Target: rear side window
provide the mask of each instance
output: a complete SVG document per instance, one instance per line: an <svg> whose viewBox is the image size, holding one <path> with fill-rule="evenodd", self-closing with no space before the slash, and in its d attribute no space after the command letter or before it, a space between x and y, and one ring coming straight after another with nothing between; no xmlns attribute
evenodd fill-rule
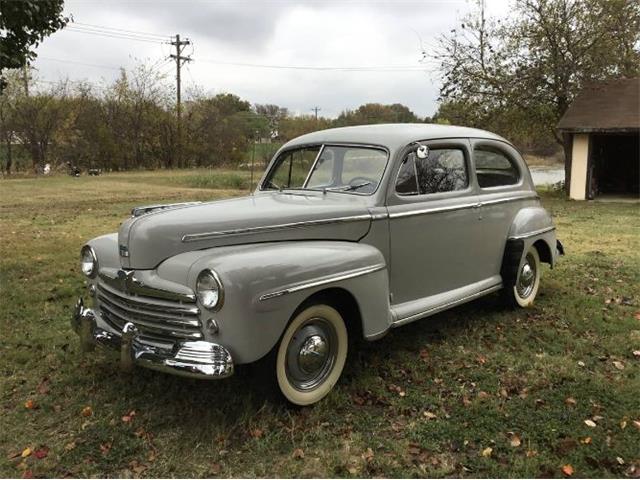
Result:
<svg viewBox="0 0 640 480"><path fill-rule="evenodd" d="M517 168L507 155L496 149L492 149L485 147L479 147L474 150L474 158L478 183L481 188L486 188L513 185L519 182L519 173Z"/></svg>
<svg viewBox="0 0 640 480"><path fill-rule="evenodd" d="M419 159L414 152L407 154L399 171L396 183L396 192L401 195L429 194L447 192L465 189L468 185L468 174L464 154L461 149L430 149L427 158Z"/></svg>

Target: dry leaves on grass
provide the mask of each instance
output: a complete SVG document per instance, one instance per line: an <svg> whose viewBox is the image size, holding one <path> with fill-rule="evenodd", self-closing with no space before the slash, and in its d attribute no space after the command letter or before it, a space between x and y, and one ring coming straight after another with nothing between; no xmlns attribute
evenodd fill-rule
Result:
<svg viewBox="0 0 640 480"><path fill-rule="evenodd" d="M561 469L564 475L568 476L572 476L574 473L574 468L569 464L565 464Z"/></svg>
<svg viewBox="0 0 640 480"><path fill-rule="evenodd" d="M491 447L486 447L488 448L483 449L481 453L482 456L487 458L490 457L491 457L493 450Z"/></svg>
<svg viewBox="0 0 640 480"><path fill-rule="evenodd" d="M36 404L34 400L30 399L29 399L24 403L25 408L31 410L36 408Z"/></svg>
<svg viewBox="0 0 640 480"><path fill-rule="evenodd" d="M569 406L574 406L578 403L577 402L574 397L567 397L565 400L565 404Z"/></svg>
<svg viewBox="0 0 640 480"><path fill-rule="evenodd" d="M625 367L623 362L619 361L614 361L612 362L615 368L619 370L624 370Z"/></svg>
<svg viewBox="0 0 640 480"><path fill-rule="evenodd" d="M509 432L510 438L509 440L510 446L515 448L520 447L522 442L518 434L511 432Z"/></svg>
<svg viewBox="0 0 640 480"><path fill-rule="evenodd" d="M595 428L597 425L593 420L589 419L585 420L584 421L585 425L586 425L591 428Z"/></svg>
<svg viewBox="0 0 640 480"><path fill-rule="evenodd" d="M88 417L93 415L93 411L91 407L92 406L86 406L82 409L81 414L84 417Z"/></svg>
<svg viewBox="0 0 640 480"><path fill-rule="evenodd" d="M406 395L406 391L399 386L398 386L394 384L391 384L387 387L390 392L394 392L398 394L401 397L405 397Z"/></svg>
<svg viewBox="0 0 640 480"><path fill-rule="evenodd" d="M304 459L305 454L304 453L303 449L299 448L297 448L293 450L292 457L295 459Z"/></svg>
<svg viewBox="0 0 640 480"><path fill-rule="evenodd" d="M30 456L32 453L32 449L28 447L22 451L21 456L22 458L26 458Z"/></svg>
<svg viewBox="0 0 640 480"><path fill-rule="evenodd" d="M258 439L263 437L264 436L264 432L261 428L250 429L249 433L252 438L254 438Z"/></svg>
<svg viewBox="0 0 640 480"><path fill-rule="evenodd" d="M429 420L436 419L437 417L437 415L429 411L424 411L423 414L424 417Z"/></svg>
<svg viewBox="0 0 640 480"><path fill-rule="evenodd" d="M136 411L134 410L133 410L128 413L122 416L121 418L122 422L127 423L131 423L136 415Z"/></svg>
<svg viewBox="0 0 640 480"><path fill-rule="evenodd" d="M33 452L33 456L38 459L43 459L47 457L49 452L49 448L45 446L41 447L42 448L37 449Z"/></svg>

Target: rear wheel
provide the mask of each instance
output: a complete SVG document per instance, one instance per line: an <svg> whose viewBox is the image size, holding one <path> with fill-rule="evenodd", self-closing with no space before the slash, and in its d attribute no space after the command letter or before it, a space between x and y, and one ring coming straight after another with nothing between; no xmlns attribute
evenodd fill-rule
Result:
<svg viewBox="0 0 640 480"><path fill-rule="evenodd" d="M348 335L344 320L338 311L326 304L317 304L304 309L290 323L284 333L278 349L276 361L276 374L279 387L283 395L292 403L299 405L309 405L317 402L327 395L338 380L344 368L348 349Z"/></svg>
<svg viewBox="0 0 640 480"><path fill-rule="evenodd" d="M515 283L507 293L512 303L517 306L524 308L530 307L533 303L537 295L540 283L540 276L541 264L539 255L537 249L532 245L525 255L518 269L518 274Z"/></svg>

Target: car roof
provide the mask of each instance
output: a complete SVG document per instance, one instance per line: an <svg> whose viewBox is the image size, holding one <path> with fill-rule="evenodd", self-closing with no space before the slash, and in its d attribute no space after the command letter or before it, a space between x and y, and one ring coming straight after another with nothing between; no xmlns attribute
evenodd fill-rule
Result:
<svg viewBox="0 0 640 480"><path fill-rule="evenodd" d="M457 126L436 124L407 123L403 124L378 124L344 127L322 130L303 135L288 142L283 148L287 148L304 145L330 143L346 143L379 145L394 150L405 146L412 141L453 138L478 138L496 140L511 143L503 138L490 132L478 129Z"/></svg>

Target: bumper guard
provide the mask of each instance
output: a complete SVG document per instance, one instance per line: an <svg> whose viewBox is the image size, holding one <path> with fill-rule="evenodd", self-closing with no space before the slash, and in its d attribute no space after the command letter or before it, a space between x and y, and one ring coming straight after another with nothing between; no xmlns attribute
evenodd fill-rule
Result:
<svg viewBox="0 0 640 480"><path fill-rule="evenodd" d="M74 314L71 321L71 326L80 338L81 349L85 352L94 350L96 345L113 350L119 350L121 368L126 371L131 371L135 365L176 375L193 378L204 379L219 379L231 376L234 370L233 360L227 349L220 345L205 341L190 341L178 342L170 349L165 349L144 343L140 340L138 330L133 323L125 324L121 334L108 331L98 326L96 316L93 309L85 308L81 297L76 305Z"/></svg>

